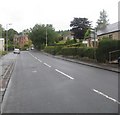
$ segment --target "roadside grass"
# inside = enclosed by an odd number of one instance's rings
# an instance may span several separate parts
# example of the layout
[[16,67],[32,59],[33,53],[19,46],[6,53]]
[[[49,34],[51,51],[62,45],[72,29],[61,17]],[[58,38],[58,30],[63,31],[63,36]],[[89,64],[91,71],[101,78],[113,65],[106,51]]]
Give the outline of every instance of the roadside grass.
[[6,55],[8,53],[5,51],[0,51],[0,55]]

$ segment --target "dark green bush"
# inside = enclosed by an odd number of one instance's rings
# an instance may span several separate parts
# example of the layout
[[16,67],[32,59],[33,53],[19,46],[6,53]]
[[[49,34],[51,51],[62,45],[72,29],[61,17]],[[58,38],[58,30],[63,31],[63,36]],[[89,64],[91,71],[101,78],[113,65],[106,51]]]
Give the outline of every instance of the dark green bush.
[[64,47],[63,49],[62,47],[61,53],[62,55],[67,56],[73,56],[77,55],[77,48],[73,47]]
[[[100,41],[98,47],[96,51],[96,57],[98,62],[105,62],[109,61],[109,52],[117,50],[120,50],[120,40],[115,40],[105,39],[107,40],[103,39],[105,40]],[[118,55],[120,55],[120,53],[116,52],[117,53],[112,54],[112,60],[117,59]]]
[[94,53],[95,55],[95,49],[93,48],[86,48],[80,47],[82,48],[70,47],[64,47],[63,49],[62,47],[61,53],[62,55],[67,56],[76,56],[83,57],[87,57],[91,59],[94,59],[95,58]]
[[56,55],[56,54],[60,54],[62,47],[63,46],[48,46],[46,47],[45,47],[44,51],[51,54]]

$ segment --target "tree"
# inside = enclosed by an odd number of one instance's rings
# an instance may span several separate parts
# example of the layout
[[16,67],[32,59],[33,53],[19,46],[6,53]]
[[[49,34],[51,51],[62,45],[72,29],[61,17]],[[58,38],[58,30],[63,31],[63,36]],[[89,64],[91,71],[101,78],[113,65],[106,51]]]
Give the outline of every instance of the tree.
[[15,35],[19,33],[17,31],[13,29],[9,29],[8,32],[8,38],[10,42],[14,42],[13,41]]
[[37,49],[41,49],[44,45],[45,47],[46,41],[46,32],[47,34],[47,44],[50,45],[54,44],[55,40],[57,36],[57,34],[52,26],[53,25],[47,24],[46,26],[43,24],[39,25],[37,24],[30,30],[29,37],[32,41],[32,42]]
[[108,15],[107,17],[107,12],[103,9],[104,10],[100,11],[100,16],[96,23],[97,23],[97,29],[101,29],[106,27],[109,23],[108,24],[109,20],[108,18],[107,20]]
[[3,30],[4,30],[1,24],[0,25],[0,38],[2,38]]
[[73,34],[75,39],[84,39],[85,32],[86,32],[89,27],[90,29],[91,23],[87,18],[74,18],[73,22],[72,20],[70,26],[71,27],[72,27],[71,31]]

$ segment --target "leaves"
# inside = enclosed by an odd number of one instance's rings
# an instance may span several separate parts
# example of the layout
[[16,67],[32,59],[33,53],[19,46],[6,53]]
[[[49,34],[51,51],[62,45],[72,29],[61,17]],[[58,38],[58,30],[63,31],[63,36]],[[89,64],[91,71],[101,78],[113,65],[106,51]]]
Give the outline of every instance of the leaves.
[[47,24],[46,26],[43,24],[39,24],[41,25],[36,24],[31,30],[30,34],[29,35],[29,36],[32,41],[34,45],[37,49],[41,49],[44,45],[45,47],[46,41],[47,38],[47,44],[49,45],[54,44],[55,40],[57,36],[57,34],[51,24]]
[[86,31],[87,31],[88,27],[89,29],[91,25],[91,22],[86,18],[74,18],[73,22],[72,20],[70,26],[71,27],[73,28],[71,30],[73,34],[76,39],[83,39]]
[[107,13],[103,8],[103,11],[100,11],[100,16],[98,20],[97,21],[97,29],[100,29],[105,28],[108,24],[109,19],[107,19]]

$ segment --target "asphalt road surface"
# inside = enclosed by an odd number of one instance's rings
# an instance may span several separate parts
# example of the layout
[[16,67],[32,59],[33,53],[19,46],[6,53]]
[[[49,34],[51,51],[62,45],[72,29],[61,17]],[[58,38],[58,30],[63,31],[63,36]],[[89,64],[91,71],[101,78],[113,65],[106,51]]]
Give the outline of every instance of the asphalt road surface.
[[18,55],[16,61],[15,67],[5,95],[4,100],[2,104],[2,112],[5,113],[117,113],[118,111],[118,104],[120,104],[118,101],[118,74],[114,72],[109,71],[96,68],[83,65],[62,60],[47,56],[39,52],[35,51],[25,51],[20,54],[12,54],[14,55]]

